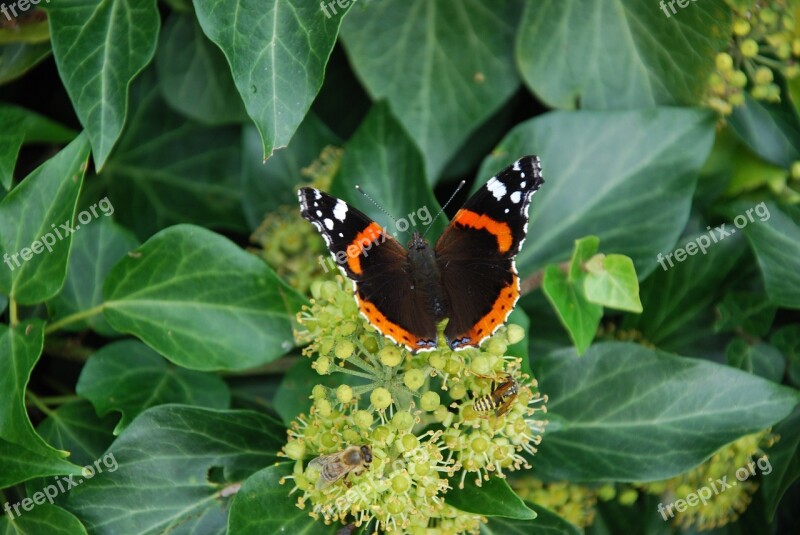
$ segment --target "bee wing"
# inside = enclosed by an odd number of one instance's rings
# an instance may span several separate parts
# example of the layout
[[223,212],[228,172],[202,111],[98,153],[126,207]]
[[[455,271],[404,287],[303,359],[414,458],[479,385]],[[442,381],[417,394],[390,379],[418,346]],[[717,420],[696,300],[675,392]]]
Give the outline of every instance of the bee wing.
[[346,469],[341,465],[339,452],[334,454],[322,455],[313,459],[308,463],[308,467],[316,467],[319,471],[319,477],[316,482],[316,489],[322,489],[339,480],[346,473]]

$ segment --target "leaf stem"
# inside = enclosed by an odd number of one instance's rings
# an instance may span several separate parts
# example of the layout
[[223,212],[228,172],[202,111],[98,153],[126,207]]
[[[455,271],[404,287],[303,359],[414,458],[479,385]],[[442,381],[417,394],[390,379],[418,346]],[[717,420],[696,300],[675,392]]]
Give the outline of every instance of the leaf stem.
[[19,323],[18,314],[17,304],[15,300],[10,296],[9,301],[10,326],[10,327],[14,327]]
[[92,308],[74,313],[48,325],[45,329],[45,334],[49,334],[62,328],[67,325],[80,321],[99,314],[103,311],[104,304],[101,304]]
[[62,405],[69,402],[78,400],[82,399],[80,396],[74,394],[70,395],[56,396],[43,397],[37,398],[40,402],[47,406],[58,405]]
[[31,391],[26,391],[26,398],[37,408],[43,413],[47,416],[52,416],[53,412],[42,400]]

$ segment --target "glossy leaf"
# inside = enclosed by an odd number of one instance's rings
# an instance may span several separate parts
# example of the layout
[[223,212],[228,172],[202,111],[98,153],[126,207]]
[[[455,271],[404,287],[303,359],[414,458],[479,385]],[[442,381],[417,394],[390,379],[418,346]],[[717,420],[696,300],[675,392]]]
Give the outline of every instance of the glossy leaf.
[[585,355],[578,357],[570,350],[559,351],[532,362],[541,392],[548,395],[548,425],[534,460],[537,473],[548,479],[575,481],[643,481],[665,479],[694,467],[719,448],[743,435],[759,431],[784,419],[800,400],[800,393],[756,376],[703,360],[684,358],[630,343],[600,343],[592,346]]
[[735,338],[726,349],[727,362],[731,366],[775,382],[780,383],[783,377],[785,364],[783,356],[776,348],[768,344],[762,343],[751,344],[740,338]]
[[31,173],[24,181],[0,201],[0,252],[6,265],[0,272],[0,291],[22,304],[33,304],[41,302],[55,295],[64,283],[70,247],[73,239],[71,229],[79,230],[77,224],[73,226],[73,218],[86,167],[89,150],[86,135],[81,135],[57,154]]
[[[102,210],[95,208],[100,218],[83,227],[74,237],[66,279],[62,291],[48,302],[52,323],[68,315],[94,308],[102,303],[103,281],[113,266],[122,258],[139,245],[138,241],[129,231],[113,222]],[[90,328],[99,334],[106,336],[119,335],[108,324],[102,315],[98,314],[77,322],[65,326],[67,330],[78,331]],[[113,210],[106,197],[103,205],[109,215]]]
[[69,459],[77,465],[86,466],[101,458],[114,439],[113,432],[116,419],[112,416],[98,417],[96,411],[88,401],[79,400],[64,404],[51,412],[37,428],[38,433],[53,446],[70,453]]
[[579,535],[583,532],[551,511],[541,506],[526,502],[525,505],[536,513],[536,518],[532,520],[517,520],[499,517],[490,517],[486,525],[481,526],[481,535],[528,535],[532,534],[541,535]]
[[639,297],[639,287],[635,269],[630,258],[623,255],[598,255],[595,260],[587,263],[587,273],[584,285],[584,292],[588,301],[610,308],[621,310],[626,310],[638,313],[642,312],[642,307]]
[[291,320],[303,298],[285,283],[261,260],[243,251],[227,239],[210,231],[189,225],[177,225],[157,234],[117,264],[108,275],[104,288],[104,315],[113,328],[121,332],[134,334],[177,365],[197,370],[242,369],[265,364],[288,352],[294,345]]
[[542,290],[557,313],[562,324],[569,334],[579,354],[584,353],[593,340],[603,314],[602,306],[592,303],[587,300],[582,287],[574,281],[570,281],[567,276],[558,266],[550,265],[545,268],[542,286]]
[[708,76],[715,70],[714,55],[726,48],[731,34],[731,13],[723,0],[691,2],[691,9],[679,9],[677,13],[669,11],[670,2],[659,4],[640,0],[620,0],[612,4],[587,0],[543,0],[527,3],[517,36],[516,56],[525,82],[550,107],[596,109],[628,109],[667,105],[696,105],[701,103],[706,93]]
[[287,145],[306,114],[323,81],[325,66],[336,40],[342,16],[326,17],[318,4],[299,0],[278,0],[266,4],[258,0],[195,0],[194,4],[199,21],[205,34],[222,49],[232,72],[234,81],[249,115],[254,121],[262,138],[264,159],[270,156],[274,150]]
[[441,0],[433,3],[423,0],[389,0],[362,5],[350,11],[342,29],[342,37],[352,66],[374,100],[385,99],[393,112],[424,155],[426,175],[431,182],[435,181],[443,167],[474,130],[502,106],[518,88],[519,80],[513,57],[513,37],[520,13],[520,3],[511,1],[465,0]]
[[445,496],[446,503],[462,511],[489,517],[501,517],[522,520],[531,520],[536,518],[536,513],[525,505],[523,501],[513,491],[505,479],[497,477],[492,477],[487,481],[481,481],[481,486],[476,485],[475,474],[468,474],[461,486],[460,482],[462,474],[458,473],[449,480],[451,488]]
[[98,0],[63,0],[40,5],[47,9],[54,57],[58,66],[61,79],[69,94],[76,112],[90,139],[95,167],[101,169],[121,134],[128,110],[128,89],[131,81],[152,59],[156,47],[160,20],[155,0],[121,0],[110,2]]
[[140,342],[131,340],[125,340],[105,346],[91,357],[83,368],[76,387],[77,393],[92,402],[99,416],[104,417],[113,411],[122,414],[113,433],[118,434],[140,413],[153,406],[175,403],[218,409],[227,409],[230,403],[230,393],[224,381],[215,375],[172,367],[158,354]]
[[719,317],[714,327],[716,331],[732,331],[739,329],[755,336],[765,336],[768,332],[775,316],[776,308],[763,294],[757,293],[729,292],[725,294],[722,301],[717,308]]
[[[86,529],[76,517],[67,511],[57,506],[42,501],[39,505],[31,504],[29,513],[22,506],[18,509],[22,514],[12,520],[7,516],[0,516],[0,532],[4,535],[24,535],[45,533],[55,535],[86,535]],[[41,497],[37,496],[37,500],[41,500]]]
[[224,534],[231,491],[253,473],[277,461],[276,452],[285,440],[285,430],[266,416],[248,411],[221,411],[176,405],[161,405],[142,413],[111,446],[106,455],[116,461],[118,469],[97,474],[70,491],[63,505],[80,519],[91,533],[104,534],[162,532],[180,526],[180,532],[200,532],[210,534]]
[[786,491],[800,476],[800,408],[797,408],[790,416],[773,428],[772,433],[780,437],[779,441],[768,450],[768,459],[773,473],[769,474],[765,472],[762,481],[763,492],[769,518],[773,517],[781,499]]
[[757,101],[745,92],[745,105],[735,107],[729,121],[731,129],[757,154],[769,162],[787,169],[792,163],[800,158],[800,117],[788,100],[780,104],[773,104]]
[[7,487],[34,477],[57,474],[76,473],[76,467],[62,458],[67,454],[50,446],[36,433],[26,412],[25,393],[31,373],[41,354],[43,346],[43,324],[39,319],[21,323],[12,328],[0,324],[0,387],[5,401],[0,407],[0,487]]
[[523,154],[538,154],[541,158],[545,183],[535,197],[530,210],[529,233],[535,235],[535,240],[527,240],[517,259],[517,267],[523,276],[528,276],[549,263],[567,260],[574,240],[590,234],[598,236],[604,252],[631,256],[640,279],[646,277],[657,265],[656,256],[659,252],[671,250],[685,226],[698,173],[712,145],[714,130],[712,117],[703,111],[669,108],[644,110],[609,112],[552,112],[522,123],[513,129],[483,163],[475,187]]
[[49,42],[36,44],[20,43],[7,44],[0,47],[0,84],[5,84],[18,78],[37,65],[49,56],[51,52],[51,47]]
[[[331,193],[345,200],[378,222],[404,244],[415,230],[420,231],[441,208],[426,181],[423,161],[419,152],[385,104],[376,104],[359,128],[345,145],[345,152],[340,169],[331,187]],[[379,202],[387,212],[397,219],[397,223],[388,222],[386,215],[364,196],[355,190],[354,185],[360,185],[368,194]],[[435,222],[431,231],[434,236],[441,232],[447,224],[443,217]],[[404,184],[404,188],[398,188],[396,184]]]

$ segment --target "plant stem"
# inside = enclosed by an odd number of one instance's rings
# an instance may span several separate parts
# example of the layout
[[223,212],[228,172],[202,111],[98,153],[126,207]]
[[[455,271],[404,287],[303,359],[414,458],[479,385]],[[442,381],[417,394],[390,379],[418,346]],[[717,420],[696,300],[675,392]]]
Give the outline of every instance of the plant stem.
[[12,298],[9,298],[10,327],[13,327],[17,325],[19,321],[18,318],[18,313],[16,301]]
[[104,307],[104,303],[97,306],[83,311],[76,312],[48,325],[45,329],[45,334],[49,334],[62,328],[66,325],[80,321],[101,313]]
[[26,391],[26,398],[37,408],[43,413],[47,416],[52,416],[53,412],[42,400],[31,391]]
[[46,397],[42,397],[38,398],[40,402],[47,406],[58,405],[62,405],[69,402],[82,399],[80,396],[72,394],[74,395],[52,396]]

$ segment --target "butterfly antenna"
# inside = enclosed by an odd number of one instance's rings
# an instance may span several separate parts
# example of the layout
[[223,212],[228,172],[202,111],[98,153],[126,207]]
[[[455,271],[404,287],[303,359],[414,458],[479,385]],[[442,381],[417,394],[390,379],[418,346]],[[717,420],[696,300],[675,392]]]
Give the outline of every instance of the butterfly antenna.
[[432,227],[433,224],[438,217],[443,213],[446,208],[458,193],[462,189],[466,182],[463,179],[459,184],[446,203],[442,207],[436,215],[429,224],[422,237],[424,237]]
[[369,199],[376,207],[393,221],[397,226],[397,220],[387,211],[371,197],[358,185],[355,185],[355,189]]

